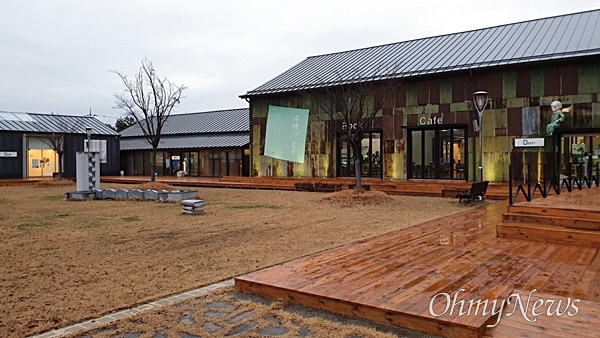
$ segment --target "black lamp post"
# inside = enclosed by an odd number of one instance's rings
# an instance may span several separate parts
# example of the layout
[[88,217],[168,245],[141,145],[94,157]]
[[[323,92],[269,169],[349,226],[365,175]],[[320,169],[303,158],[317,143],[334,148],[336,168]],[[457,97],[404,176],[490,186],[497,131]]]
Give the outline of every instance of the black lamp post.
[[473,101],[476,109],[478,113],[479,123],[479,181],[483,181],[483,162],[482,158],[483,154],[482,149],[482,118],[483,112],[486,108],[489,97],[488,93],[484,91],[478,91],[473,94]]

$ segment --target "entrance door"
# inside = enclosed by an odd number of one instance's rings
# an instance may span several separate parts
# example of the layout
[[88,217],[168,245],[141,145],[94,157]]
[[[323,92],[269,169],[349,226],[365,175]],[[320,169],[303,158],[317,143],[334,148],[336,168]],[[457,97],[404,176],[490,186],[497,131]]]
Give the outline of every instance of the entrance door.
[[[383,177],[383,166],[382,162],[383,158],[382,153],[382,141],[381,143],[382,133],[379,131],[370,131],[365,134],[361,143],[361,156],[362,160],[361,165],[361,177],[374,177],[379,178]],[[338,147],[338,177],[350,177],[355,176],[355,160],[352,148],[348,142],[339,142]]]
[[592,133],[594,134],[566,135],[562,135],[560,142],[561,159],[560,164],[560,175],[581,178],[594,176],[599,174],[600,168],[600,133]]
[[407,177],[412,178],[435,179],[466,179],[466,144],[465,139],[466,127],[447,127],[441,126],[437,128],[421,128],[408,130],[408,154]]

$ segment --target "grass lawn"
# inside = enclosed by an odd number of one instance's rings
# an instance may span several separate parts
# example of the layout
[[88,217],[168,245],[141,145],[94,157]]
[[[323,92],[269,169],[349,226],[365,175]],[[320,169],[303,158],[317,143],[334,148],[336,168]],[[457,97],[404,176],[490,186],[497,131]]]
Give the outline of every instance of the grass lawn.
[[[180,204],[145,201],[64,201],[63,193],[75,190],[75,185],[67,186],[7,186],[0,189],[0,337],[20,337],[67,325],[176,293],[195,288],[302,256],[468,209],[458,205],[456,200],[439,198],[392,196],[385,203],[353,205],[323,200],[329,194],[301,192],[199,188],[199,197],[205,200],[205,216],[182,215]],[[132,188],[126,185],[103,184],[101,188]]]

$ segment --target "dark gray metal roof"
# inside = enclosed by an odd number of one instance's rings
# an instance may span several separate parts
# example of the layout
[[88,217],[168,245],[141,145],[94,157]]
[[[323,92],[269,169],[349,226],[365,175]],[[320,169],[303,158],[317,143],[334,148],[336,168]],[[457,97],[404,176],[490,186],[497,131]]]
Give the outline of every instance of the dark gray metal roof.
[[84,116],[75,116],[27,113],[17,113],[0,111],[0,131],[9,131],[43,133],[55,133],[82,134],[86,134],[86,128],[91,127],[94,135],[119,135],[118,133],[94,117]]
[[[170,115],[163,127],[161,135],[202,134],[209,133],[240,132],[249,132],[249,108],[241,108],[239,109],[234,109],[215,111],[180,114],[174,114]],[[121,134],[123,138],[130,137],[143,136],[142,130],[137,123],[132,126],[122,131]]]
[[[244,133],[236,133],[214,134],[203,135],[183,136],[162,136],[159,145],[158,149],[188,149],[230,147],[240,147],[249,143],[249,132]],[[152,150],[151,146],[144,137],[140,137],[120,138],[120,150]]]
[[360,82],[409,77],[488,67],[589,56],[600,54],[600,10],[582,12],[540,19],[476,30],[408,41],[361,49],[310,57],[273,79],[241,96],[247,97]]

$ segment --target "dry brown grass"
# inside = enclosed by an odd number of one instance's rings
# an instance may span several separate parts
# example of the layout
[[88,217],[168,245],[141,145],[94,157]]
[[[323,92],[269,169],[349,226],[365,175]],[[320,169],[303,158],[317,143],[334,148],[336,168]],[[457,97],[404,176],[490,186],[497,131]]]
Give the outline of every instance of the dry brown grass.
[[[101,315],[266,267],[312,253],[465,210],[453,199],[391,196],[392,204],[356,204],[322,203],[323,193],[226,189],[199,189],[199,197],[205,200],[206,214],[201,216],[182,215],[178,204],[149,201],[64,201],[63,193],[75,190],[73,186],[48,186],[44,188],[29,186],[0,186],[0,328],[0,337],[22,337]],[[102,188],[132,188],[130,185],[103,184]]]
[[52,179],[43,179],[37,182],[36,182],[35,186],[40,187],[47,187],[60,186],[64,187],[65,186],[70,186],[75,184],[72,180],[63,178],[56,178]]
[[144,190],[148,189],[160,191],[161,190],[177,190],[173,186],[165,183],[154,181],[156,182],[148,182],[137,185],[132,188],[137,189]]

